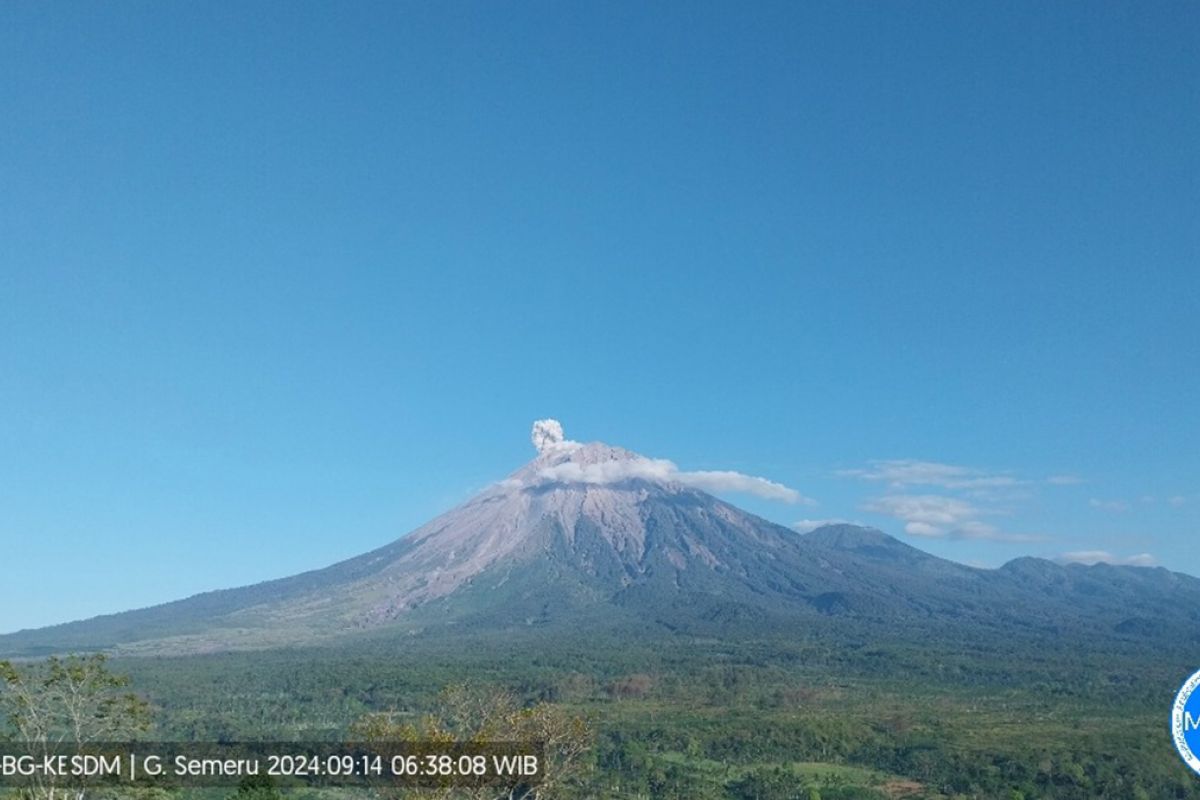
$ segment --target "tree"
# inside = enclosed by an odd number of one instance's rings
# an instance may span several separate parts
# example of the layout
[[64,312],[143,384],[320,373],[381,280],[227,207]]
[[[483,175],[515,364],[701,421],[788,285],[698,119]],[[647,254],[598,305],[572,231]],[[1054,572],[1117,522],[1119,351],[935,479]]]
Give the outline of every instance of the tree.
[[[89,744],[120,741],[136,737],[149,729],[151,718],[148,703],[127,690],[129,679],[108,671],[105,655],[71,656],[65,659],[55,658],[19,667],[7,661],[0,661],[0,711],[5,715],[10,735],[27,746],[31,754],[44,756],[64,748],[78,752]],[[54,778],[39,774],[34,777],[30,792],[33,797],[49,800],[72,795],[83,798],[81,787],[64,788]]]
[[790,800],[799,796],[799,786],[793,774],[778,767],[771,768],[761,767],[746,773],[738,780],[728,785],[726,791],[731,800]]
[[522,708],[512,694],[504,690],[461,684],[449,687],[441,692],[435,710],[415,724],[397,722],[392,715],[384,713],[370,714],[359,720],[351,729],[351,741],[369,744],[384,744],[406,742],[483,744],[527,742],[541,745],[543,758],[542,779],[538,784],[513,787],[450,787],[428,790],[425,795],[448,798],[458,797],[486,800],[517,798],[544,800],[565,796],[580,780],[586,768],[585,757],[591,745],[591,732],[585,721],[552,704],[542,703]]
[[230,796],[230,800],[282,800],[283,796],[277,786],[273,777],[266,775],[255,775],[246,777],[241,780],[235,793]]

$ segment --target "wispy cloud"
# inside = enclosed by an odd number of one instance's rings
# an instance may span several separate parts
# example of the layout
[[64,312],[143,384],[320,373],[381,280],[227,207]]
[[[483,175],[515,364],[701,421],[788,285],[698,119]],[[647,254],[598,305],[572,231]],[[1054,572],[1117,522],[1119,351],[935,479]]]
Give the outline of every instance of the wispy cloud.
[[1128,511],[1130,507],[1129,503],[1125,500],[1113,499],[1103,499],[1091,498],[1088,506],[1105,511],[1115,513],[1122,513]]
[[629,459],[586,464],[568,461],[546,467],[538,471],[538,477],[548,481],[605,485],[635,479],[671,482],[711,492],[739,492],[792,504],[815,505],[814,501],[796,490],[774,481],[733,471],[685,471],[669,460],[638,457]]
[[864,510],[892,517],[905,523],[905,532],[910,535],[931,538],[989,540],[998,541],[1036,541],[1043,538],[1035,535],[1007,533],[979,518],[997,512],[984,510],[963,499],[940,495],[888,495],[871,500],[864,506]]
[[1127,566],[1155,566],[1158,562],[1150,553],[1142,553],[1123,557],[1119,557],[1107,551],[1099,550],[1087,550],[1062,553],[1056,560],[1066,563],[1077,563],[1091,565],[1098,563],[1104,563]]
[[954,490],[991,489],[1013,487],[1024,483],[1011,474],[1001,473],[991,473],[966,466],[918,460],[872,460],[866,468],[839,470],[839,476],[886,483],[897,489],[913,486],[932,486]]
[[835,475],[887,486],[886,494],[867,501],[863,509],[901,520],[908,535],[933,538],[1017,542],[1044,541],[1047,537],[1034,533],[1016,533],[1003,529],[993,518],[1014,515],[1022,505],[1048,486],[1071,486],[1085,483],[1084,479],[1076,474],[1060,473],[1034,479],[1009,471],[918,459],[869,460],[865,467],[838,470]]
[[734,471],[675,471],[673,479],[683,484],[707,491],[723,491],[742,492],[794,504],[816,505],[814,500],[789,487],[762,477],[752,476]]
[[792,528],[801,533],[808,533],[819,528],[827,525],[842,524],[854,524],[847,520],[838,518],[831,518],[829,519],[806,519],[800,520],[792,524]]

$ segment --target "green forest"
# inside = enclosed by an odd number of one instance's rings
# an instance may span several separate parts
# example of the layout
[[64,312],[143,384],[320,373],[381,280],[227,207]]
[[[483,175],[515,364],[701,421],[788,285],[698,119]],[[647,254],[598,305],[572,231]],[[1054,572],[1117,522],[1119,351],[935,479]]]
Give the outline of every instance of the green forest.
[[[422,729],[455,730],[446,712],[448,695],[501,697],[516,711],[571,725],[580,753],[562,780],[525,796],[548,798],[690,798],[694,800],[849,800],[999,798],[1005,799],[1200,798],[1200,783],[1177,758],[1169,740],[1167,720],[1173,694],[1189,670],[1186,648],[1164,654],[1085,641],[946,641],[843,630],[838,638],[816,633],[667,637],[625,630],[579,633],[531,629],[512,632],[360,639],[352,645],[173,657],[114,658],[103,665],[120,697],[136,697],[140,729],[130,734],[148,739],[204,742],[343,740],[382,717],[404,735],[417,736]],[[233,789],[179,790],[179,794],[209,797],[313,797],[333,791],[273,784],[267,779]],[[33,662],[8,667],[17,676],[38,670]],[[10,718],[6,736],[19,735]],[[416,791],[391,796],[436,796]]]

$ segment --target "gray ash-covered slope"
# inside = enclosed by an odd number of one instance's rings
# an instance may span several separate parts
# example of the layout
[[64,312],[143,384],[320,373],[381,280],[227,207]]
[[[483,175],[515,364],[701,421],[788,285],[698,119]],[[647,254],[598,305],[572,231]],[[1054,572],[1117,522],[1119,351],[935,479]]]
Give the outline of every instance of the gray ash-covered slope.
[[997,570],[975,569],[934,557],[873,529],[835,524],[802,536],[672,479],[661,463],[613,446],[543,440],[538,458],[479,495],[389,545],[331,567],[249,587],[213,592],[155,607],[0,637],[0,655],[38,655],[56,652],[114,648],[126,652],[168,653],[307,644],[365,632],[435,632],[441,627],[615,624],[659,625],[663,630],[711,632],[726,626],[787,627],[834,615],[893,626],[958,625],[1017,631],[1084,630],[1108,636],[1195,635],[1200,614],[1200,580],[1155,568],[1064,566],[1037,559],[1019,559]]

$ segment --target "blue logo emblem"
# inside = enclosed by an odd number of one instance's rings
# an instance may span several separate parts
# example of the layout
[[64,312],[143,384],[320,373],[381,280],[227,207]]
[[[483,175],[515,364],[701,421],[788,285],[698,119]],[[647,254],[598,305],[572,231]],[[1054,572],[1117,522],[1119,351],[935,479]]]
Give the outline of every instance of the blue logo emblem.
[[1172,737],[1179,754],[1192,770],[1200,775],[1200,670],[1191,676],[1179,691],[1174,704],[1172,715]]

